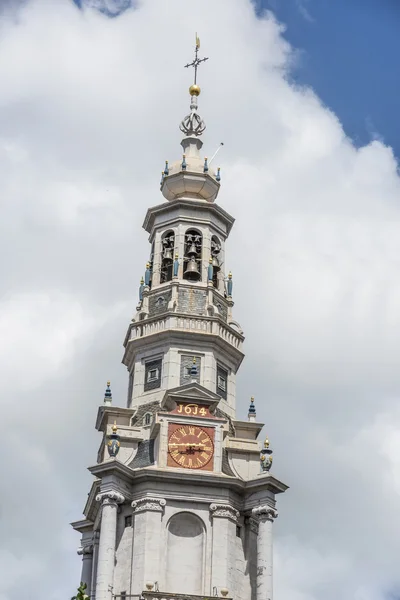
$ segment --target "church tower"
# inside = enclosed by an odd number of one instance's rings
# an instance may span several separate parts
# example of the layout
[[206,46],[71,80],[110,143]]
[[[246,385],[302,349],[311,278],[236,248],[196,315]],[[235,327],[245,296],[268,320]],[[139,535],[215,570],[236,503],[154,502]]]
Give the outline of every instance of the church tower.
[[159,184],[164,201],[148,209],[143,226],[149,235],[150,254],[140,286],[136,314],[129,324],[124,343],[123,363],[129,372],[127,407],[114,406],[109,382],[95,425],[102,436],[96,464],[88,469],[95,477],[84,510],[84,519],[71,524],[81,534],[82,580],[87,586],[86,593],[94,600],[134,599],[153,600],[219,598],[239,600],[272,600],[272,524],[277,515],[274,497],[288,488],[271,474],[272,454],[268,440],[261,444],[257,439],[263,427],[257,420],[254,399],[250,403],[247,420],[238,420],[236,414],[236,377],[243,358],[243,332],[233,316],[233,282],[231,273],[226,273],[225,243],[235,220],[215,202],[221,187],[220,170],[203,155],[201,138],[206,126],[198,111],[197,67],[204,59],[198,58],[199,42],[197,37],[193,63],[195,78],[190,90],[190,111],[180,124],[183,152],[177,161],[165,164]]

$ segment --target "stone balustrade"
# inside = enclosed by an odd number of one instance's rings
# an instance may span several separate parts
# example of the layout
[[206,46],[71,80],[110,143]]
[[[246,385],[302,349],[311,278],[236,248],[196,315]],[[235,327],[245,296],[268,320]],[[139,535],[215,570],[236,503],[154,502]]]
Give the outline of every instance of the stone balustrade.
[[219,318],[214,317],[191,316],[175,313],[155,317],[132,323],[129,340],[134,340],[158,333],[167,330],[175,330],[187,332],[192,332],[216,335],[220,337],[228,343],[239,350],[241,350],[244,338],[240,333],[228,325],[222,322]]

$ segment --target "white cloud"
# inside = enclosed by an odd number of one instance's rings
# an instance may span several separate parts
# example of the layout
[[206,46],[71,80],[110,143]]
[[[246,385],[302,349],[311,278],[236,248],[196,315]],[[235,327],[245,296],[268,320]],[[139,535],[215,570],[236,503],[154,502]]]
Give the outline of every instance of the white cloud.
[[[14,19],[0,21],[0,204],[0,249],[3,260],[0,315],[2,379],[2,417],[9,426],[2,442],[12,448],[1,468],[1,481],[13,481],[13,494],[4,491],[0,522],[0,539],[9,541],[0,563],[11,575],[0,586],[1,600],[25,597],[36,600],[52,589],[52,600],[70,597],[78,577],[77,541],[67,522],[79,517],[90,482],[84,466],[95,461],[98,439],[92,428],[106,380],[111,376],[115,401],[126,402],[126,377],[120,363],[123,337],[137,299],[137,287],[149,250],[141,224],[147,207],[162,202],[157,186],[164,158],[175,159],[180,153],[178,123],[187,112],[190,75],[183,67],[190,57],[193,28],[201,32],[202,52],[211,57],[201,70],[200,108],[208,126],[204,145],[211,153],[222,140],[225,144],[218,157],[223,174],[219,203],[237,218],[228,249],[227,268],[234,272],[235,314],[245,329],[247,358],[239,378],[239,411],[245,411],[251,394],[275,448],[275,473],[292,487],[279,502],[276,569],[277,597],[281,600],[382,600],[386,592],[400,585],[398,572],[399,476],[397,432],[400,426],[397,402],[400,394],[399,355],[399,178],[393,152],[378,141],[357,149],[344,133],[338,118],[308,89],[292,86],[286,77],[297,57],[282,36],[283,28],[268,14],[258,20],[248,0],[189,3],[143,0],[137,8],[112,21],[90,9],[81,13],[68,1],[31,0]],[[34,574],[37,556],[44,571]],[[33,516],[26,528],[25,512]]]

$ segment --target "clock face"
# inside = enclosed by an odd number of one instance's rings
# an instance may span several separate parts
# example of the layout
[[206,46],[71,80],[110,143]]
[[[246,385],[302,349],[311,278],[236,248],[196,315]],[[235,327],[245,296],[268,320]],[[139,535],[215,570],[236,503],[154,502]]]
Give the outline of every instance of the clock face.
[[212,469],[212,462],[210,462],[214,453],[214,445],[209,430],[195,425],[170,425],[170,434],[168,444],[168,450],[169,458],[168,462],[169,466],[178,466],[182,468],[197,469],[204,469],[208,470]]

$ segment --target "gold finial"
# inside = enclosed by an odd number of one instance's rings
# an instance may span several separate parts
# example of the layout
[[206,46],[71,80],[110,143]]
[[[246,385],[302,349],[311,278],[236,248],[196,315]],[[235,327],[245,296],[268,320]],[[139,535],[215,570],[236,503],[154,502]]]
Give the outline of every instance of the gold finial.
[[193,359],[192,363],[193,361],[193,364],[196,364],[196,358],[194,355]]
[[189,92],[190,96],[199,96],[201,92],[201,87],[196,84],[192,84],[189,88]]
[[175,259],[178,259],[179,258],[179,254],[177,253],[175,253]]
[[264,442],[264,448],[269,448],[270,443],[268,438],[267,436]]
[[200,49],[200,40],[197,34],[197,31],[196,34],[196,48],[199,49]]
[[209,261],[210,264],[212,264],[213,260],[213,258],[214,257],[210,256]]
[[146,264],[146,269],[150,269],[150,264],[148,261]]
[[109,381],[107,381],[107,386],[110,386],[111,382]]
[[117,427],[116,421],[114,421],[114,423],[112,427],[112,430],[114,434],[116,433],[118,428]]
[[232,274],[233,273],[229,272],[228,277],[230,279],[232,279]]

